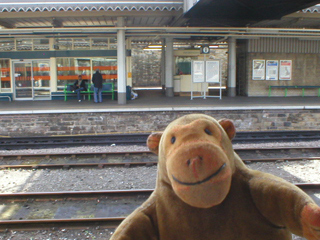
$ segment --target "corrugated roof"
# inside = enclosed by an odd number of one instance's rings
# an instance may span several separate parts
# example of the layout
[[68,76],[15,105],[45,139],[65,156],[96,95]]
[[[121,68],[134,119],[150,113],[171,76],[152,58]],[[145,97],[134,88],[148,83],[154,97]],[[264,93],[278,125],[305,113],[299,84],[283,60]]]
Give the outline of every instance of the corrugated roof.
[[315,12],[320,13],[320,4],[318,4],[316,5],[311,7],[301,10],[301,12],[308,13],[309,12],[314,13]]
[[166,1],[162,0],[152,1],[111,1],[86,1],[82,0],[72,1],[67,1],[63,0],[57,1],[33,0],[34,1],[26,0],[20,0],[16,2],[10,2],[7,0],[2,0],[0,3],[0,12],[32,12],[41,11],[39,12],[48,11],[97,11],[115,11],[119,10],[122,11],[126,10],[130,11],[134,10],[138,11],[143,10],[143,11],[154,10],[152,11],[158,10],[162,11],[166,10],[170,11],[175,10],[179,10],[183,8],[183,0],[178,0]]

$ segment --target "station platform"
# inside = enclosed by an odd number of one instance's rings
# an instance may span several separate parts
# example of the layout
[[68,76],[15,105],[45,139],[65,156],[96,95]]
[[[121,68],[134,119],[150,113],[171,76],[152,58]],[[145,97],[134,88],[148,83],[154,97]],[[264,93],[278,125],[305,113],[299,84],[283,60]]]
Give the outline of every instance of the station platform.
[[143,90],[138,92],[138,98],[133,100],[127,100],[127,104],[118,104],[117,100],[103,99],[103,103],[94,103],[93,101],[83,100],[79,102],[75,99],[71,99],[67,101],[61,100],[37,101],[0,101],[0,114],[16,114],[65,113],[88,112],[124,112],[147,111],[166,111],[215,110],[250,110],[273,109],[320,109],[320,97],[231,97],[224,96],[220,99],[216,97],[210,97],[205,99],[197,97],[191,100],[189,96],[185,96],[167,97],[162,94],[160,90]]
[[210,115],[217,119],[229,118],[233,121],[238,131],[265,131],[320,130],[320,97],[229,97],[223,96],[222,99],[216,98],[195,98],[191,100],[189,96],[165,97],[160,90],[137,90],[138,98],[133,100],[127,100],[127,104],[118,104],[118,100],[104,99],[102,103],[85,100],[78,103],[77,99],[37,101],[0,101],[0,138],[14,137],[47,136],[64,136],[108,134],[139,133],[148,133],[156,131],[163,131],[167,125],[175,119],[186,114],[199,113]]

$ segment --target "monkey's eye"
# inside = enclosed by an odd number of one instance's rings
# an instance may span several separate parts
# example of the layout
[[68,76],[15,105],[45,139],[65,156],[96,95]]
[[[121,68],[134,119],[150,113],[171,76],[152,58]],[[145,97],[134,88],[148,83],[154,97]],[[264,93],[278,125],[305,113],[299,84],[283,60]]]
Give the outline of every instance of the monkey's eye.
[[204,131],[205,131],[205,133],[209,134],[207,135],[212,135],[212,133],[207,127]]
[[174,144],[176,140],[176,137],[173,136],[171,139],[171,143]]

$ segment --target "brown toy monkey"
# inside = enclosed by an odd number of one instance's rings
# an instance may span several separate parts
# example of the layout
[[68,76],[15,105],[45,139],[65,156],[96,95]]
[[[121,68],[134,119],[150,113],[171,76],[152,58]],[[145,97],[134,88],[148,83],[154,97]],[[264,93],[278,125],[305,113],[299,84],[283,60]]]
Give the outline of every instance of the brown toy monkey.
[[199,114],[190,114],[182,117],[170,123],[162,135],[157,133],[149,136],[147,143],[150,150],[159,155],[158,173],[156,187],[151,197],[123,221],[112,236],[111,240],[273,240],[285,240],[292,239],[291,233],[302,236],[310,240],[320,240],[320,209],[308,195],[292,184],[278,177],[247,168],[232,148],[231,140],[235,135],[235,127],[230,120],[223,120],[217,121],[210,116]]

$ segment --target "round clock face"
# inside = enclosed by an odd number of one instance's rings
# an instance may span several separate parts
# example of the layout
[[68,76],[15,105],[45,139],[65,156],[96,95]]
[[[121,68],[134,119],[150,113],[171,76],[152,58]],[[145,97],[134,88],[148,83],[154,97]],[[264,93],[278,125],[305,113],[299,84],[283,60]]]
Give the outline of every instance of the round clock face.
[[206,47],[203,47],[202,52],[206,54],[210,52],[210,50],[208,46],[204,46]]

